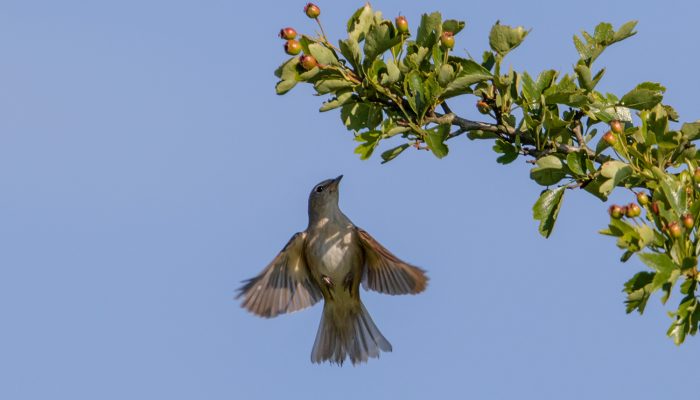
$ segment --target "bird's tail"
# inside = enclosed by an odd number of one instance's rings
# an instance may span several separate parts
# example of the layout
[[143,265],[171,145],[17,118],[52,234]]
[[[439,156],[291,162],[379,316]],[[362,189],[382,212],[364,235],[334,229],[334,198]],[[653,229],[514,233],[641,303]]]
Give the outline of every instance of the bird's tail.
[[370,358],[378,358],[381,351],[392,352],[392,346],[379,330],[362,303],[358,301],[357,305],[350,308],[331,302],[325,302],[322,316],[311,355],[311,362],[318,363],[327,361],[341,365],[347,356],[353,364],[365,362]]

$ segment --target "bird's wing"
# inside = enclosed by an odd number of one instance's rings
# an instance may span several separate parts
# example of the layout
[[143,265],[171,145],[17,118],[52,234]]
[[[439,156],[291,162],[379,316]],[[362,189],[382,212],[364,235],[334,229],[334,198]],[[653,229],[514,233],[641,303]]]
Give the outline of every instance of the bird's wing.
[[426,288],[428,279],[423,270],[402,261],[379,243],[367,232],[359,228],[357,228],[361,244],[363,248],[365,256],[365,265],[363,271],[363,275],[362,284],[365,289],[393,295],[402,294],[414,294],[422,292]]
[[304,256],[304,244],[306,236],[306,232],[299,232],[292,237],[282,250],[262,272],[257,276],[244,282],[235,298],[242,298],[242,307],[259,316],[269,318],[281,314],[300,310],[313,305],[323,297],[320,289],[312,282]]

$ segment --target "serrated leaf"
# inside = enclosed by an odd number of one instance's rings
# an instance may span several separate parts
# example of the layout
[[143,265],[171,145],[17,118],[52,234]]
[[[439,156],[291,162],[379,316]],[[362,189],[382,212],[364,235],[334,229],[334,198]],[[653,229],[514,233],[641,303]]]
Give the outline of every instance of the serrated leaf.
[[445,32],[451,32],[455,35],[459,33],[465,26],[465,22],[452,19],[450,19],[443,22],[442,27],[442,31]]
[[336,92],[336,91],[353,87],[355,84],[351,82],[344,79],[323,79],[325,80],[320,80],[315,83],[314,86],[318,94],[324,94]]
[[373,105],[365,103],[349,103],[342,106],[341,111],[341,119],[348,130],[359,131],[366,128],[372,130],[374,130],[381,122],[383,118],[382,110],[379,108]]
[[633,20],[624,24],[615,32],[613,40],[617,42],[625,39],[636,34],[634,30],[638,22]]
[[441,98],[445,99],[459,95],[472,92],[471,85],[488,80],[493,78],[493,75],[485,68],[472,60],[469,60],[456,57],[450,57],[450,60],[458,63],[458,69],[455,78],[446,87],[441,96]]
[[308,47],[311,55],[317,60],[319,64],[324,65],[340,65],[339,61],[334,51],[328,48],[324,45],[320,43],[311,43]]
[[276,94],[281,95],[285,94],[286,93],[290,90],[297,84],[297,80],[281,80],[275,85]]
[[360,49],[359,44],[353,37],[348,39],[339,41],[339,46],[341,53],[352,66],[358,74],[360,71]]
[[533,219],[540,221],[539,227],[539,231],[546,239],[550,236],[554,227],[562,202],[565,187],[562,186],[554,190],[545,190],[540,196],[533,207]]
[[357,136],[356,136],[355,140],[363,143],[357,146],[354,152],[359,155],[362,160],[368,159],[372,154],[377,145],[380,140],[382,135],[381,131],[372,130],[370,131],[364,132]]
[[376,24],[371,26],[365,37],[364,52],[365,57],[364,64],[369,65],[376,58],[381,55],[395,45],[401,42],[401,36],[397,35],[392,24],[388,21],[385,21],[380,24]]
[[434,12],[430,14],[423,14],[421,17],[421,21],[417,33],[416,42],[420,47],[430,48],[435,45],[442,31],[441,14],[438,12]]
[[626,107],[638,110],[649,110],[661,102],[665,88],[657,83],[649,82],[645,82],[640,84],[621,98],[620,104]]
[[347,30],[349,37],[357,42],[364,40],[365,35],[369,30],[375,21],[374,14],[370,5],[367,2],[363,7],[359,8],[350,18],[347,24]]
[[700,121],[689,123],[684,123],[681,128],[681,132],[685,140],[689,141],[693,141],[700,138]]
[[493,149],[496,153],[503,154],[497,158],[497,162],[501,164],[508,164],[517,159],[518,153],[515,147],[510,143],[501,139],[497,139],[493,147]]
[[381,83],[383,85],[389,85],[396,82],[400,79],[400,70],[396,64],[392,59],[386,62],[387,71],[386,74],[382,76]]
[[686,212],[687,204],[686,200],[687,196],[686,191],[682,189],[681,182],[675,177],[656,167],[652,167],[652,171],[660,183],[661,191],[675,213],[677,218]]
[[438,126],[438,127],[426,130],[427,134],[425,138],[427,144],[433,153],[437,158],[441,158],[445,157],[448,153],[448,147],[444,142],[447,138],[449,134],[450,126],[449,124],[442,124]]
[[506,25],[501,25],[498,21],[492,28],[489,37],[489,43],[492,50],[498,53],[502,57],[520,45],[529,32],[520,26],[514,28]]
[[382,159],[383,159],[382,164],[386,163],[394,159],[406,149],[411,146],[408,146],[410,145],[405,143],[403,144],[388,150],[384,151],[381,155]]
[[624,290],[627,294],[626,307],[626,312],[630,313],[636,310],[641,314],[643,313],[646,305],[651,294],[651,282],[654,280],[655,272],[641,271],[636,274],[624,284]]
[[346,91],[338,92],[336,96],[330,100],[323,103],[319,110],[320,112],[324,112],[335,109],[342,106],[347,103],[353,100],[353,90],[348,90]]

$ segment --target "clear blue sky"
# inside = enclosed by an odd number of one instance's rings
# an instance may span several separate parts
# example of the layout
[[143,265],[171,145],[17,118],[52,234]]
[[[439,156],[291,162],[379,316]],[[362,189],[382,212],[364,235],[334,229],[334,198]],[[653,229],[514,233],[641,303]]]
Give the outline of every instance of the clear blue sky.
[[[656,297],[643,317],[624,315],[622,283],[643,266],[636,258],[622,265],[613,240],[595,233],[607,224],[606,205],[584,193],[568,193],[552,239],[541,239],[530,211],[540,189],[528,179],[528,165],[522,161],[499,167],[488,143],[453,140],[450,157],[439,161],[426,152],[409,152],[387,165],[357,159],[351,134],[340,125],[337,112],[318,114],[321,99],[302,87],[281,98],[274,94],[274,68],[285,59],[276,31],[289,25],[310,33],[315,27],[302,13],[303,2],[159,1],[3,1],[0,12],[0,399],[143,399],[400,398],[557,399],[693,397],[700,338],[691,338],[679,349],[664,335],[670,320]],[[395,351],[358,368],[310,364],[309,355],[320,316],[320,307],[266,321],[245,312],[232,298],[240,281],[258,273],[296,231],[305,229],[307,193],[315,182],[344,173],[340,204],[347,215],[401,257],[427,269],[431,278],[427,292],[411,298],[362,293],[376,323],[393,345]],[[497,20],[534,29],[524,44],[508,58],[515,67],[534,73],[549,67],[569,70],[576,59],[571,36],[600,22],[639,19],[638,35],[604,53],[597,64],[609,68],[600,88],[621,94],[643,80],[660,81],[668,87],[666,101],[675,106],[684,120],[697,120],[698,7],[688,2],[628,2],[588,1],[576,6],[561,1],[503,1],[496,2],[435,1],[428,3],[377,0],[373,5],[392,18],[401,11],[415,29],[421,12],[439,10],[447,17],[467,20],[467,29],[457,37],[457,47],[477,56],[486,48],[489,27]],[[348,15],[363,3],[319,2],[328,33],[338,39]],[[472,98],[454,107],[466,117],[476,117]],[[626,193],[615,200],[631,201]]]

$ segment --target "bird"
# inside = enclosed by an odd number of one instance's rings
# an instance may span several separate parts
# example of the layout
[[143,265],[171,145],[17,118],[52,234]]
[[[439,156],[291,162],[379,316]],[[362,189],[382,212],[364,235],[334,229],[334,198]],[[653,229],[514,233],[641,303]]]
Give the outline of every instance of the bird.
[[244,281],[236,296],[241,302],[241,306],[257,316],[268,318],[305,309],[323,300],[323,311],[311,354],[311,362],[316,363],[327,362],[341,366],[348,357],[353,365],[365,362],[370,358],[378,358],[381,352],[392,352],[392,346],[376,326],[360,298],[360,284],[364,289],[391,295],[416,294],[426,290],[428,279],[424,270],[403,261],[388,250],[364,230],[356,226],[339,208],[339,185],[343,174],[333,179],[327,179],[314,186],[310,193],[308,203],[308,225],[306,230],[294,234],[288,242],[259,275]]

